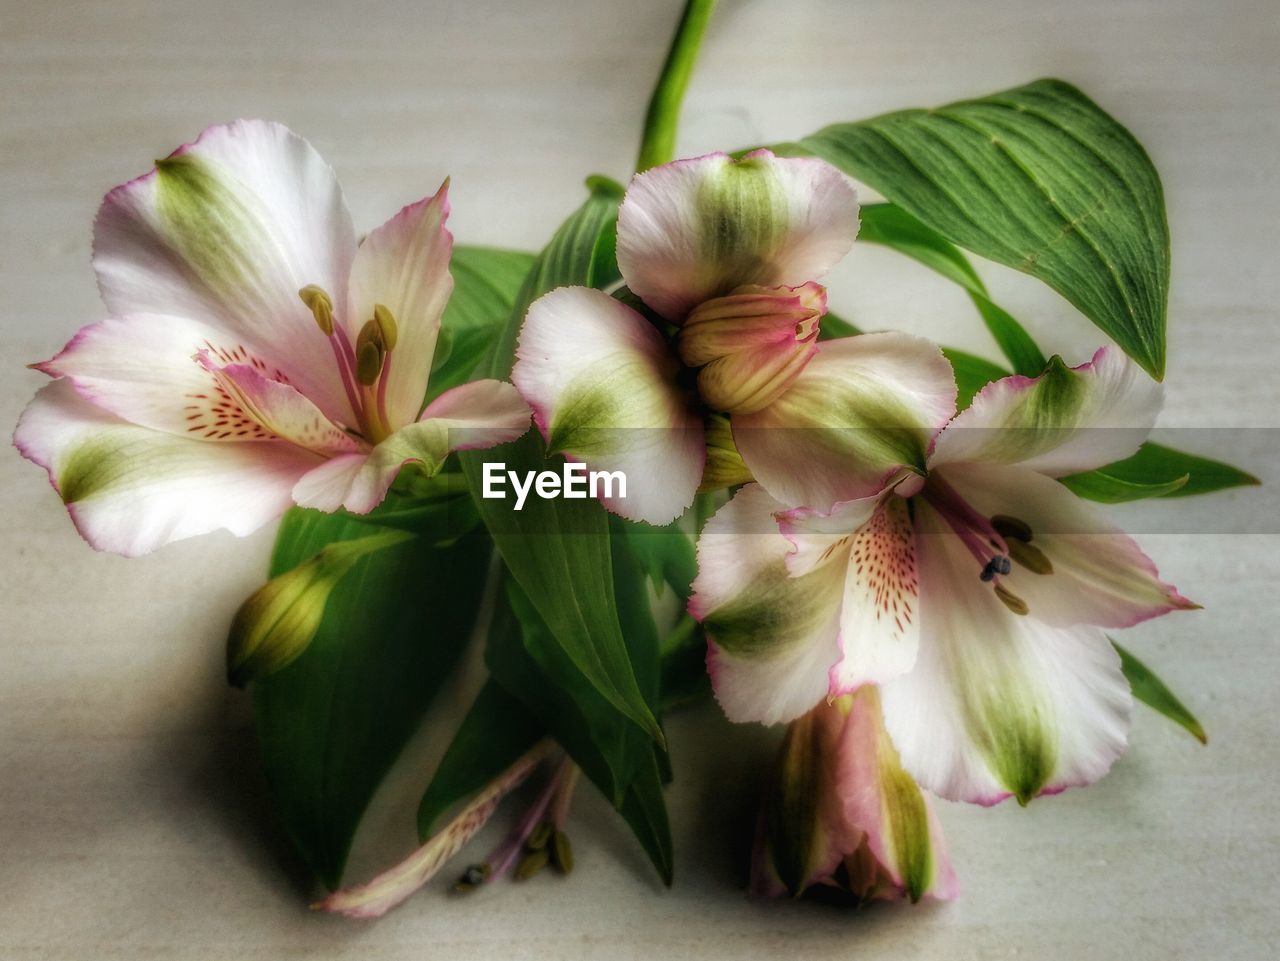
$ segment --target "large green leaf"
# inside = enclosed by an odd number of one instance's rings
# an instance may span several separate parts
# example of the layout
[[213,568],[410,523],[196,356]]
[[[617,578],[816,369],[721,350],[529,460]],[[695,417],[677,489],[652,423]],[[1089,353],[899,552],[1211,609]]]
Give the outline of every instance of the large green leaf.
[[[424,539],[362,560],[330,598],[317,638],[307,652],[286,669],[253,685],[255,724],[282,821],[304,859],[330,888],[338,884],[357,823],[371,796],[433,698],[474,622],[488,548],[475,536],[450,549],[447,544],[473,526],[476,518],[469,496],[454,496],[447,477],[402,485],[415,493],[431,494],[433,501],[391,498],[371,516],[359,517],[293,510],[280,526],[271,574],[293,568],[331,542],[367,535],[381,526],[428,533]],[[445,314],[430,395],[465,381],[475,365],[476,348],[505,323],[532,257],[525,254],[458,246],[451,265],[456,284]]]
[[1119,644],[1112,640],[1113,645],[1120,656],[1122,670],[1129,682],[1134,697],[1176,723],[1202,743],[1207,743],[1207,734],[1198,720],[1159,678],[1144,664]]
[[1009,376],[1009,372],[998,365],[970,353],[953,348],[943,347],[943,352],[952,366],[957,385],[957,411],[964,410],[971,404],[974,396],[988,383]]
[[482,247],[455,246],[450,265],[456,293],[451,297],[444,314],[429,386],[428,401],[449,389],[469,381],[481,360],[487,356],[499,331],[504,328],[523,283],[534,261],[533,254]]
[[859,122],[832,125],[801,141],[800,146],[840,167],[949,240],[980,255],[1036,276],[1061,293],[1156,378],[1163,377],[1170,252],[1161,182],[1146,153],[1129,132],[1073,86],[1049,78],[997,94],[929,110],[905,110]]
[[[289,666],[250,685],[260,749],[282,821],[299,852],[322,881],[331,888],[338,885],[356,826],[372,795],[444,681],[469,636],[477,611],[491,548],[479,531],[446,546],[436,543],[449,532],[441,528],[359,560],[331,594],[318,633],[306,651]],[[273,577],[292,568],[334,541],[366,536],[375,528],[347,517],[294,509],[283,521],[271,567]]]
[[[560,465],[560,458],[548,460],[540,436],[532,430],[520,440],[485,452],[464,452],[460,457],[481,514],[512,576],[537,609],[555,645],[615,711],[655,739],[662,739],[660,728],[639,687],[625,645],[614,599],[608,516],[597,501],[531,498],[518,513],[510,501],[480,498],[482,470],[485,462],[500,462],[513,471],[537,471]],[[614,253],[620,186],[594,177],[589,198],[560,228],[535,263],[488,365],[490,376],[508,377],[519,329],[529,303],[547,291],[562,285],[606,286],[617,278]]]
[[1145,488],[1155,492],[1146,496],[1177,497],[1208,493],[1235,487],[1259,485],[1260,481],[1252,475],[1225,463],[1180,451],[1148,441],[1133,456],[1095,470],[1063,478],[1063,482],[1082,497],[1108,502],[1135,498],[1103,496],[1109,491],[1127,488],[1139,490]]
[[[657,746],[621,717],[584,677],[573,678],[573,667],[548,637],[549,632],[533,604],[514,581],[509,581],[497,605],[485,660],[495,680],[533,712],[589,778],[624,817],[667,884],[671,881],[672,847],[668,819],[661,790],[662,754]],[[645,673],[645,687],[657,691],[657,649],[649,656],[637,657],[640,662],[654,662]],[[631,634],[633,645],[641,646],[650,642],[644,631]],[[616,762],[620,756],[633,759],[629,770],[620,773]]]
[[1171,481],[1154,483],[1137,483],[1121,479],[1109,474],[1103,469],[1061,478],[1061,482],[1079,497],[1096,502],[1110,504],[1123,503],[1174,494],[1188,483],[1189,475],[1184,475]]
[[991,334],[1016,372],[1028,376],[1038,376],[1048,362],[1037,345],[1018,321],[991,300],[983,282],[964,254],[940,235],[893,204],[876,204],[863,207],[861,213],[862,224],[859,234],[861,240],[885,245],[911,257],[963,287],[967,292]]

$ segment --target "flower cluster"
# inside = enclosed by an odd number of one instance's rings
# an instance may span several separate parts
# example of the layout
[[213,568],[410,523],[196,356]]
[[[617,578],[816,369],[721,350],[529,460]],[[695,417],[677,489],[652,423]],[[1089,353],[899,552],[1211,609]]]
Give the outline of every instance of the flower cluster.
[[1070,368],[1055,356],[1039,377],[1008,377],[989,384],[959,413],[953,371],[936,344],[904,334],[880,333],[818,341],[827,294],[815,281],[851,248],[858,226],[855,194],[840,172],[816,159],[782,159],[760,150],[736,161],[723,154],[676,162],[635,177],[620,208],[618,263],[638,310],[595,290],[562,287],[531,305],[513,376],[551,448],[594,465],[627,467],[649,478],[650,498],[603,504],[623,516],[661,524],[684,512],[704,476],[704,423],[723,416],[747,482],[709,521],[699,539],[690,611],[710,640],[707,664],[718,701],[733,722],[792,723],[781,763],[779,810],[804,809],[819,822],[812,841],[771,829],[758,851],[757,880],[765,889],[779,876],[793,892],[831,877],[836,859],[845,865],[845,884],[865,893],[952,891],[950,868],[903,874],[906,847],[925,865],[942,858],[919,787],[950,800],[990,805],[1012,796],[1021,802],[1100,779],[1126,746],[1131,694],[1117,654],[1104,632],[1194,605],[1158,578],[1155,566],[1134,542],[1054,479],[1125,459],[1144,441],[1161,406],[1161,388],[1114,348],[1101,348],[1089,362]]
[[[932,798],[991,805],[1013,796],[1020,803],[1100,779],[1126,747],[1132,692],[1107,631],[1191,607],[1132,540],[1058,481],[1137,452],[1160,411],[1161,388],[1114,346],[1073,367],[1054,357],[1038,375],[997,378],[959,410],[953,366],[931,340],[892,332],[825,338],[826,272],[852,249],[860,226],[857,195],[847,176],[820,158],[716,154],[659,165],[634,177],[616,214],[617,289],[561,286],[535,298],[521,318],[510,384],[486,377],[436,392],[430,381],[451,280],[447,184],[358,241],[334,174],[306,142],[279,125],[243,121],[214,128],[106,197],[95,224],[94,265],[108,314],[36,368],[53,378],[25,410],[14,438],[23,455],[46,469],[78,529],[94,547],[132,556],[217,528],[244,535],[296,506],[360,516],[375,512],[401,473],[434,476],[455,452],[517,441],[534,425],[549,455],[626,476],[628,488],[600,496],[604,508],[638,525],[669,525],[699,502],[717,509],[699,532],[687,612],[705,634],[711,688],[730,721],[788,725],[759,819],[751,886],[761,895],[835,887],[856,899],[952,897],[956,889]],[[363,917],[382,913],[424,883],[484,824],[503,796],[548,762],[555,768],[528,814],[489,859],[467,871],[461,886],[573,864],[564,823],[578,770],[575,744],[541,737],[481,779],[469,805],[404,863],[364,886],[330,895],[323,907]],[[236,615],[228,667],[236,684],[287,668],[321,629],[327,599],[356,564],[419,536],[411,527],[335,542],[259,590]]]

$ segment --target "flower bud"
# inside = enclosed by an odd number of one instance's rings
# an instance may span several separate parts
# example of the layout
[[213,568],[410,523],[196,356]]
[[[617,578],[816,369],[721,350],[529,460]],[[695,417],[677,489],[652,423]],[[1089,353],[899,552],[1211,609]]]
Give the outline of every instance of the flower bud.
[[359,559],[370,552],[407,540],[413,536],[404,532],[391,531],[353,540],[334,542],[296,567],[268,581],[246,600],[236,613],[229,633],[227,649],[227,673],[230,684],[242,687],[254,678],[281,670],[304,652],[318,633],[328,599],[334,587]]
[[706,447],[706,458],[702,480],[699,489],[700,494],[722,490],[751,482],[754,477],[743,461],[734,441],[729,420],[725,415],[712,413],[707,417],[705,425]]
[[762,810],[752,866],[752,891],[759,895],[800,894],[817,884],[838,889],[858,900],[907,898],[914,902],[925,896],[946,900],[956,895],[956,883],[937,824],[925,795],[900,765],[898,755],[884,727],[877,687],[867,686],[830,704],[825,701],[790,725],[782,747],[775,782]]
[[826,293],[822,286],[811,282],[797,288],[744,286],[727,295],[705,302],[691,312],[679,332],[676,345],[684,364],[699,368],[698,385],[703,401],[713,409],[730,413],[751,413],[767,406],[783,393],[816,352],[819,322],[826,309]]

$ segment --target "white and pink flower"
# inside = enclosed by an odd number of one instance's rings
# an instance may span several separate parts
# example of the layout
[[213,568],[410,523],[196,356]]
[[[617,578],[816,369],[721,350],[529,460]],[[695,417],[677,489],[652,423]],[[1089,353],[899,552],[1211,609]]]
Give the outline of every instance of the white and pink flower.
[[598,469],[623,470],[629,478],[628,497],[605,500],[605,506],[624,517],[661,525],[687,509],[705,475],[708,413],[728,415],[734,443],[749,472],[774,495],[790,503],[826,505],[876,492],[904,465],[922,470],[929,440],[954,410],[954,387],[943,382],[950,369],[935,344],[906,334],[886,333],[818,343],[819,324],[826,311],[826,292],[816,281],[850,250],[859,226],[856,192],[844,175],[821,159],[779,157],[760,149],[737,161],[719,153],[658,166],[633,178],[618,214],[617,254],[622,278],[645,312],[597,290],[573,286],[554,290],[531,305],[521,332],[513,381],[529,403],[550,450]]
[[840,889],[861,901],[873,899],[950,900],[958,894],[958,885],[930,799],[903,768],[884,727],[878,691],[870,685],[854,695],[819,704],[790,724],[779,756],[776,775],[761,812],[752,866],[751,892],[760,896],[797,895],[816,885]]
[[1155,566],[1133,541],[1054,479],[1128,457],[1144,439],[1160,409],[1161,389],[1117,350],[1108,347],[1083,366],[1068,368],[1055,358],[1039,378],[1011,377],[989,384],[938,436],[923,475],[906,472],[882,494],[839,503],[831,511],[789,507],[758,485],[747,486],[706,525],[698,547],[699,571],[690,608],[712,639],[708,661],[717,697],[731,720],[771,723],[797,718],[818,702],[879,684],[886,725],[904,765],[922,786],[945,798],[991,804],[1013,795],[1021,801],[1100,779],[1126,746],[1131,694],[1117,655],[1102,629],[1126,627],[1171,611],[1195,606],[1158,578]]
[[444,393],[423,409],[442,313],[452,290],[447,184],[434,196],[407,207],[359,244],[335,174],[308,143],[277,123],[241,121],[209,129],[144,175],[108,193],[95,224],[94,264],[109,319],[82,329],[58,355],[35,367],[57,379],[38,393],[19,422],[14,441],[23,455],[45,468],[83,536],[97,548],[134,556],[177,540],[221,528],[246,535],[294,505],[365,513],[380,503],[402,465],[413,461],[434,472],[452,449],[488,446],[516,438],[527,429],[529,411],[512,386],[490,380],[467,384]]

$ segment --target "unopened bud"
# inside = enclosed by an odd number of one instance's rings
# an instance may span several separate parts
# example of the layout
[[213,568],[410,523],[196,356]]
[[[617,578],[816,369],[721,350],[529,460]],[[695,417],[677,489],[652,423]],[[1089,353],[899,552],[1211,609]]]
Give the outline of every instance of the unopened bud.
[[705,429],[706,447],[706,460],[699,492],[708,493],[748,483],[753,480],[753,476],[745,464],[735,444],[729,419],[721,414],[712,414],[707,417]]
[[241,687],[254,678],[275,672],[288,665],[305,651],[318,632],[329,596],[337,583],[363,555],[413,537],[406,532],[390,531],[354,540],[334,542],[296,567],[268,581],[243,603],[234,617],[227,643],[227,673],[230,684]]
[[744,286],[730,294],[701,304],[690,313],[677,336],[677,347],[682,360],[691,367],[700,367],[697,384],[703,401],[712,409],[729,413],[750,413],[768,406],[787,389],[816,353],[819,322],[826,309],[825,289],[812,282],[796,288]]

